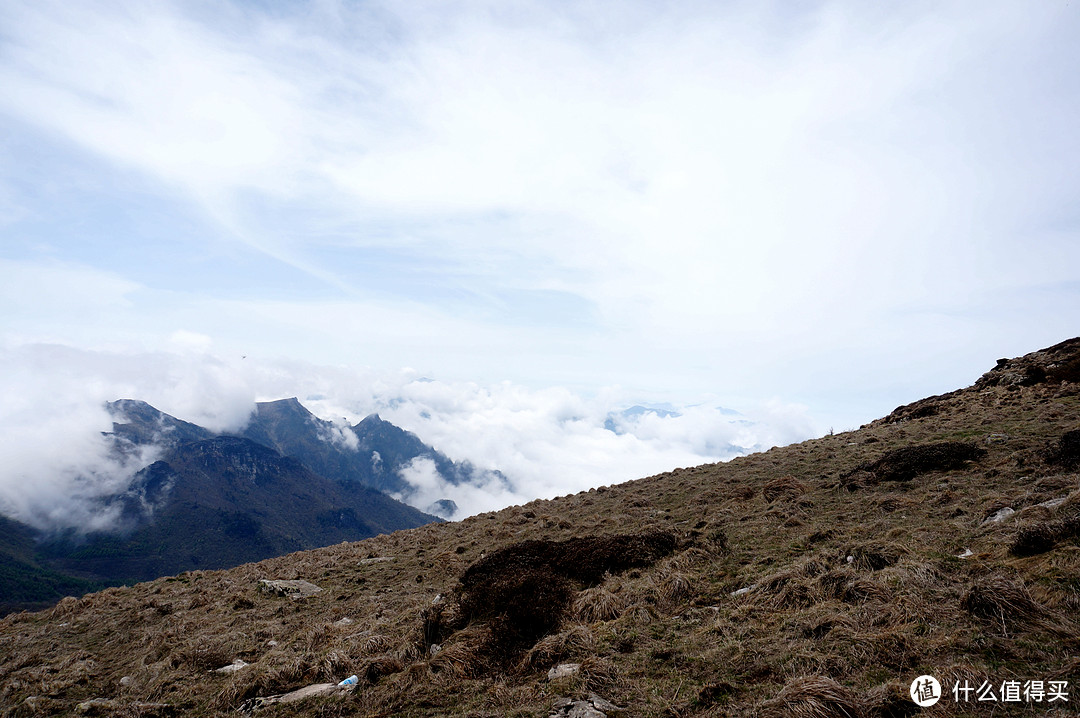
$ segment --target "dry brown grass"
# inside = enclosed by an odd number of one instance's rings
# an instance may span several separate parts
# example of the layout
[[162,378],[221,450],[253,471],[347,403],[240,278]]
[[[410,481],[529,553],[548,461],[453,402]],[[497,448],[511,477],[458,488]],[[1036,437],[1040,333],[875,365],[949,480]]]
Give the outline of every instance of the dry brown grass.
[[573,604],[571,611],[576,620],[588,623],[613,620],[619,617],[625,608],[624,598],[602,586],[598,586],[586,589],[579,593]]
[[766,577],[758,583],[756,589],[749,594],[750,600],[763,602],[772,607],[779,608],[806,607],[811,606],[823,600],[826,596],[821,578],[827,578],[825,585],[831,585],[827,563],[817,560],[809,560],[772,574]]
[[596,639],[592,631],[587,625],[579,623],[570,626],[556,634],[545,637],[536,643],[527,653],[522,662],[522,666],[535,670],[546,670],[559,662],[587,657],[596,651]]
[[875,571],[894,565],[906,554],[906,550],[902,545],[890,542],[872,541],[853,546],[848,555],[852,556],[855,567],[860,570]]
[[1018,556],[1030,556],[1050,551],[1059,543],[1080,536],[1080,510],[1076,510],[1075,504],[1068,507],[1072,512],[1059,518],[1032,521],[1020,527],[1010,547],[1010,552]]
[[776,697],[765,702],[762,706],[762,715],[767,717],[786,718],[862,718],[866,715],[862,703],[852,690],[825,676],[807,676],[790,681]]
[[808,492],[808,486],[793,475],[786,475],[775,478],[769,481],[762,486],[762,495],[767,502],[772,502],[782,498],[787,499],[794,499]]
[[446,673],[460,678],[480,676],[487,670],[486,647],[492,639],[491,632],[486,626],[474,625],[456,633],[451,640],[441,646],[437,653],[431,658],[428,664],[432,673]]
[[1051,612],[1035,600],[1026,585],[1017,579],[999,575],[992,575],[976,581],[964,596],[961,605],[965,611],[995,629],[999,629],[1003,635],[1034,627],[1058,627],[1061,621],[1055,621]]

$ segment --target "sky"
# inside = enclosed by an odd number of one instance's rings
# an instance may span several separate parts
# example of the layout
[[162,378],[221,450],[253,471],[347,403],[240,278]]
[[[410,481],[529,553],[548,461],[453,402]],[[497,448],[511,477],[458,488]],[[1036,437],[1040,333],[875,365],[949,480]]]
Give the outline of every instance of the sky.
[[[90,495],[123,483],[133,467],[107,466],[98,433],[110,427],[100,403],[128,395],[221,431],[243,425],[254,401],[296,396],[324,418],[379,412],[450,455],[507,473],[512,491],[463,499],[480,509],[728,457],[733,452],[857,427],[906,402],[970,384],[1000,357],[1021,355],[1075,335],[1080,317],[1080,43],[1080,6],[1070,2],[578,2],[164,2],[0,0],[0,465],[0,508],[27,517],[61,494]],[[602,428],[606,416],[637,404],[675,409],[680,416],[638,415],[620,436]]]

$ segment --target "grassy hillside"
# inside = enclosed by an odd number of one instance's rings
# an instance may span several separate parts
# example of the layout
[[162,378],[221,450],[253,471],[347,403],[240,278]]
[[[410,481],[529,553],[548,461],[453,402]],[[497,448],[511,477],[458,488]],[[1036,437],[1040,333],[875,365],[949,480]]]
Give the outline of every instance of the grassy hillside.
[[[87,713],[236,715],[241,706],[260,716],[547,716],[592,693],[608,716],[910,716],[920,711],[907,695],[915,676],[935,674],[949,695],[925,714],[1077,716],[1080,636],[1080,339],[996,367],[971,388],[917,402],[863,428],[714,465],[696,467],[478,516],[263,561],[224,571],[200,571],[64,601],[49,611],[11,615],[0,622],[0,700],[6,715],[52,714],[97,697],[109,701],[82,707]],[[958,682],[999,684],[1014,680],[1068,681],[1069,703],[955,703],[950,690]],[[259,708],[256,699],[357,673],[361,680],[354,690]],[[307,579],[325,590],[297,601],[257,592],[261,579]],[[581,664],[576,673],[549,679],[548,670],[566,661]],[[212,671],[238,658],[251,664],[229,675]]]

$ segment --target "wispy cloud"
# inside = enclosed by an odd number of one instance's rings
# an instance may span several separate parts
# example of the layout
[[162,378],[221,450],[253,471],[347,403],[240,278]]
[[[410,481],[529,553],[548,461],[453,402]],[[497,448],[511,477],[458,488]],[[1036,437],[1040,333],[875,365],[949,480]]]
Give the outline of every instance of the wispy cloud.
[[[1061,189],[1078,147],[1067,127],[1077,88],[1054,59],[1072,13],[993,2],[974,15],[961,4],[867,10],[838,2],[797,10],[753,4],[690,5],[664,10],[633,5],[619,19],[595,6],[556,9],[548,5],[326,4],[269,15],[239,4],[212,10],[184,4],[43,4],[9,6],[2,69],[7,111],[101,157],[190,194],[233,236],[336,286],[364,292],[365,250],[388,248],[462,272],[481,293],[508,286],[574,291],[613,320],[690,330],[718,316],[741,328],[789,316],[792,302],[813,297],[817,306],[838,309],[858,292],[867,311],[896,305],[896,295],[963,297],[971,283],[1017,281],[1016,267],[1003,256],[1019,226],[1072,196]],[[1062,243],[1042,238],[1030,250],[1040,258],[1062,249]],[[352,262],[333,261],[342,246],[354,249]],[[730,309],[752,301],[750,318]],[[920,258],[934,250],[935,268]]]

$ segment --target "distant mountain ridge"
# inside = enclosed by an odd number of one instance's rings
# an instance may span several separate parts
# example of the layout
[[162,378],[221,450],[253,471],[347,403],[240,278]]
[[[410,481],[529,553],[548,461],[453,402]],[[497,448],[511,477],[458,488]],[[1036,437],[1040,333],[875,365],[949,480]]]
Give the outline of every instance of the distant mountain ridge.
[[381,419],[378,414],[372,414],[350,427],[323,420],[313,415],[295,398],[258,403],[252,418],[240,435],[275,449],[281,453],[298,459],[310,469],[328,478],[345,483],[357,482],[390,494],[408,497],[413,488],[400,476],[399,471],[418,458],[429,458],[446,482],[456,485],[470,481],[476,470],[469,462],[456,463],[409,432]]
[[[0,614],[14,608],[45,606],[61,597],[118,583],[146,580],[194,569],[221,568],[344,541],[353,541],[437,521],[437,517],[404,504],[387,494],[407,498],[412,489],[399,472],[417,459],[429,459],[448,483],[457,484],[472,479],[475,469],[466,463],[456,463],[410,433],[372,414],[354,426],[326,421],[311,414],[296,398],[258,403],[248,424],[240,432],[221,434],[171,416],[140,400],[123,399],[106,404],[115,421],[107,434],[117,455],[127,459],[151,456],[157,459],[139,471],[124,491],[99,499],[100,510],[116,515],[115,532],[43,532],[9,518],[0,519]],[[441,500],[433,508],[445,516],[457,510],[452,500]]]
[[[378,414],[371,414],[352,427],[318,418],[294,398],[257,403],[249,423],[234,435],[241,436],[297,460],[314,473],[343,484],[357,483],[407,500],[414,488],[400,476],[400,471],[416,459],[428,458],[447,482],[455,485],[472,481],[478,470],[468,462],[455,462],[425,443],[414,434],[381,419]],[[208,430],[168,415],[141,401],[127,399],[109,403],[108,407],[116,419],[111,435],[116,437],[119,449],[129,451],[136,446],[156,445],[170,448],[186,442],[209,438],[216,435]]]

